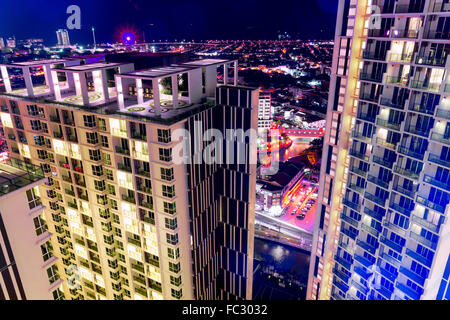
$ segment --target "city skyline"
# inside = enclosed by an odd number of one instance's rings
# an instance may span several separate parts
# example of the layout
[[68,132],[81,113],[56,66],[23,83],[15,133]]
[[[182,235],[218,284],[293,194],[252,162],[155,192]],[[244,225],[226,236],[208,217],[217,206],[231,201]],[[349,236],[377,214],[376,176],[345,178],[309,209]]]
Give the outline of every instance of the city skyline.
[[[271,8],[271,2],[267,0],[261,1],[246,1],[242,2],[235,0],[224,2],[196,1],[188,3],[176,0],[169,3],[137,0],[93,1],[82,0],[76,3],[81,9],[81,30],[68,30],[72,43],[87,45],[93,43],[91,28],[95,26],[97,43],[112,43],[121,41],[120,34],[124,31],[134,32],[138,41],[143,43],[144,39],[148,42],[162,40],[192,40],[221,39],[225,40],[238,39],[267,40],[276,39],[279,33],[288,33],[292,39],[322,39],[327,40],[333,38],[337,4],[336,0],[317,0],[305,2],[290,0],[282,0],[276,8]],[[43,38],[48,46],[56,44],[55,32],[59,29],[67,29],[66,21],[69,16],[66,12],[67,7],[75,3],[65,0],[54,4],[41,11],[39,2],[23,0],[3,4],[4,9],[0,13],[2,24],[0,37],[7,38],[14,36],[18,39]],[[225,12],[223,21],[214,18],[218,12]],[[114,6],[106,12],[103,9],[106,4]],[[304,15],[305,12],[314,12],[315,15]],[[30,24],[39,27],[30,29]],[[252,12],[251,17],[246,12]]]

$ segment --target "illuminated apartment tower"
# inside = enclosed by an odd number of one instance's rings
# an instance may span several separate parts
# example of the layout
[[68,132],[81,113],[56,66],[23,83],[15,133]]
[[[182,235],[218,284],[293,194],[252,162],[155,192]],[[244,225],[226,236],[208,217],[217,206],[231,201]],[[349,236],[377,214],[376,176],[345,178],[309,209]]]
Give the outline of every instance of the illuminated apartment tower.
[[57,38],[57,42],[58,46],[70,46],[70,43],[68,31],[65,29],[60,29],[56,31]]
[[272,91],[261,89],[260,91],[259,98],[258,121],[258,130],[261,132],[267,131],[271,127],[272,123],[271,100],[271,93]]
[[448,1],[355,1],[340,1],[334,53],[333,74],[330,90],[321,179],[320,197],[310,269],[308,299],[449,299],[450,247],[448,212],[450,181],[450,81],[449,77],[450,61],[448,57],[450,50],[450,6]]
[[[210,128],[222,130],[229,128],[257,129],[258,90],[237,86],[237,61],[208,59],[164,67],[135,71],[132,63],[104,63],[84,64],[76,60],[45,60],[0,66],[7,93],[0,95],[2,127],[12,156],[41,166],[50,182],[40,187],[41,198],[46,207],[45,220],[52,235],[53,252],[58,258],[57,267],[66,299],[251,299],[256,168],[248,161],[256,146],[244,141],[231,143],[231,149],[244,159],[245,164],[200,164],[196,162],[210,142],[203,142],[196,137]],[[177,129],[187,129],[192,151],[184,156],[192,162],[179,162]],[[26,88],[15,88],[9,77],[9,68],[22,68]],[[31,81],[30,70],[43,66],[46,84],[37,86]],[[234,64],[234,79],[226,77],[220,86],[217,82],[217,68],[227,69]]]
[[51,234],[42,218],[44,207],[40,202],[38,186],[43,184],[47,181],[40,167],[34,166],[15,159],[11,159],[0,164],[0,300],[24,300],[47,299],[64,299],[61,289],[61,281],[56,270],[57,259],[53,254],[52,244],[50,240]]

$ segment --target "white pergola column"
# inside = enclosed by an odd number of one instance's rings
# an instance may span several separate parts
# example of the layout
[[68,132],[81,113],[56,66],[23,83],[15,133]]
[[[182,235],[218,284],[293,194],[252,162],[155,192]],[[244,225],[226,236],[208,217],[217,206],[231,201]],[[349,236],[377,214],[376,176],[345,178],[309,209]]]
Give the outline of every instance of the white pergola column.
[[174,109],[178,108],[179,105],[178,100],[178,76],[176,73],[175,75],[171,75],[172,93],[173,107]]
[[51,70],[51,65],[47,64],[43,66],[43,68],[45,79],[46,84],[49,88],[50,89],[50,93],[54,94],[54,85],[53,78]]
[[103,98],[105,102],[109,101],[109,94],[107,85],[106,80],[106,69],[96,71],[92,72],[93,76],[95,91],[101,93]]
[[0,66],[0,69],[4,85],[5,85],[5,89],[7,93],[10,93],[12,91],[11,84],[9,77],[8,71],[6,66]]
[[23,67],[22,70],[26,88],[27,89],[27,93],[29,97],[34,97],[34,92],[33,87],[30,70],[29,67]]
[[160,79],[155,78],[153,79],[152,80],[152,88],[153,94],[154,106],[155,114],[160,115],[161,113],[160,93],[159,86],[159,81]]
[[143,88],[143,86],[142,79],[140,79],[136,78],[135,81],[136,85],[137,97],[138,104],[141,105],[144,103]]
[[57,100],[62,100],[61,91],[59,84],[58,76],[56,71],[51,71],[51,77],[53,85],[53,91],[52,91],[52,88],[51,91],[52,92],[54,92],[56,101]]
[[77,93],[77,95],[81,95],[82,96],[83,104],[86,105],[90,105],[89,101],[88,90],[86,80],[85,72],[77,72],[79,73],[74,73],[75,85]]
[[122,110],[126,109],[125,108],[124,96],[123,83],[122,78],[116,75],[115,78],[116,87],[118,100],[119,109]]
[[224,85],[227,85],[228,83],[228,65],[226,62],[224,65]]
[[198,68],[188,71],[188,86],[189,100],[189,104],[195,103],[199,103],[201,101],[202,95],[202,68]]
[[234,86],[237,86],[238,84],[238,61],[235,61],[234,64]]
[[205,86],[206,96],[209,97],[214,97],[217,85],[217,66],[208,66],[210,67],[206,67],[205,74]]

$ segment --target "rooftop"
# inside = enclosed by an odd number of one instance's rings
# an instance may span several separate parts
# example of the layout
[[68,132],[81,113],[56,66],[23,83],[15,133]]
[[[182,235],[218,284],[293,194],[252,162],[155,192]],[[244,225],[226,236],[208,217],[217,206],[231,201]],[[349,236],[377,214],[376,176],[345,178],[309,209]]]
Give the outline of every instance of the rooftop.
[[8,159],[7,161],[0,163],[0,197],[11,192],[24,187],[28,185],[32,184],[40,180],[45,179],[42,169],[39,167],[29,164],[17,159]]
[[99,70],[104,69],[114,68],[125,64],[123,63],[116,63],[98,62],[100,63],[95,63],[89,64],[70,66],[62,68],[55,68],[51,70],[66,72],[86,72]]
[[49,64],[58,64],[63,63],[69,61],[66,59],[46,59],[42,60],[35,60],[23,62],[18,62],[14,63],[2,64],[8,67],[36,67]]

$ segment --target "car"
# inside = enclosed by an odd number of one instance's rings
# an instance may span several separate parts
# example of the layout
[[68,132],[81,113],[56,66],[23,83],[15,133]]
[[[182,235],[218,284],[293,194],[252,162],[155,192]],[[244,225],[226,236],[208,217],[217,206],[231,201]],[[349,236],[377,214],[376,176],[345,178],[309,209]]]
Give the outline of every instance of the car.
[[295,217],[299,220],[301,220],[305,219],[306,215],[305,214],[301,214]]

